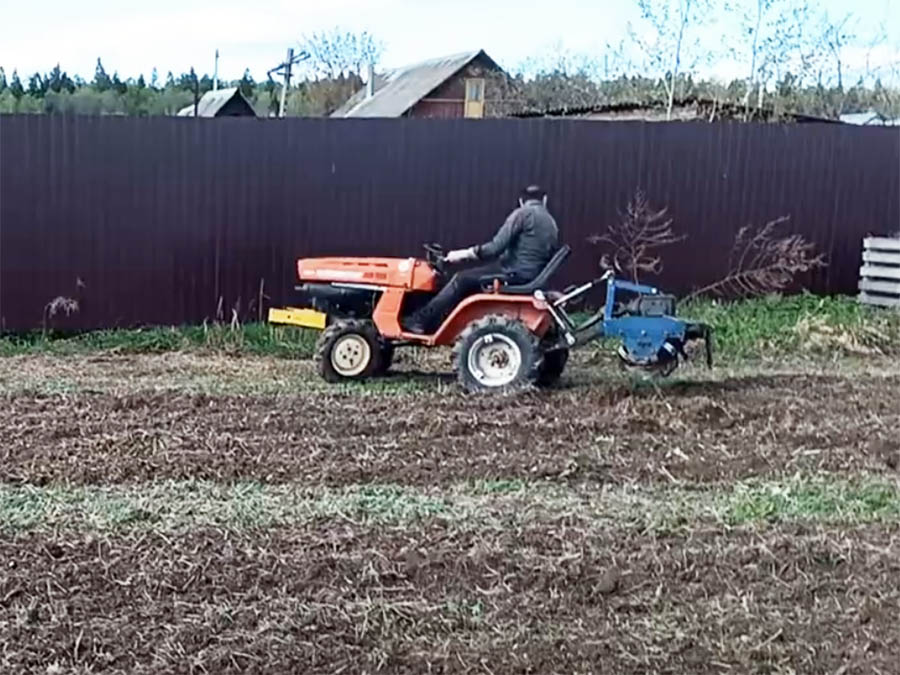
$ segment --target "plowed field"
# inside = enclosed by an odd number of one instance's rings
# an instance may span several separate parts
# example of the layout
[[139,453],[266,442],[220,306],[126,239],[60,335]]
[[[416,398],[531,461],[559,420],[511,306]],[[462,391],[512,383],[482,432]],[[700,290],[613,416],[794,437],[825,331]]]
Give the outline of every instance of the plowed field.
[[711,371],[689,369],[662,383],[637,382],[582,356],[556,390],[493,396],[461,396],[439,357],[400,362],[397,375],[362,387],[320,385],[307,362],[170,353],[163,356],[27,356],[0,361],[0,673],[450,672],[455,673],[646,672],[898,673],[900,664],[900,370],[888,360],[771,365]]

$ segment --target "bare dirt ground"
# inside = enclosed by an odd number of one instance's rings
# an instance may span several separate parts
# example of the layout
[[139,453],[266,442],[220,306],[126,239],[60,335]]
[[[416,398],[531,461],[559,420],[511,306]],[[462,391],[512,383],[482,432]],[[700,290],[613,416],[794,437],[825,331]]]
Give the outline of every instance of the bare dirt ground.
[[[637,672],[900,673],[900,433],[900,369],[890,361],[784,364],[715,371],[691,370],[670,382],[643,385],[583,360],[555,390],[490,397],[463,397],[432,358],[400,363],[401,375],[365,387],[327,388],[316,381],[307,362],[176,354],[159,356],[19,357],[0,360],[0,533],[0,673],[449,672],[457,673]],[[690,494],[700,495],[688,516],[651,527],[649,515],[672,511]],[[619,521],[618,503],[633,490],[645,496]],[[296,505],[293,490],[316,491],[315,508]],[[815,485],[877,485],[877,489],[824,491]],[[227,513],[212,526],[196,515],[206,508]],[[739,504],[732,499],[759,484],[769,486]],[[731,503],[726,519],[707,504]],[[272,522],[259,515],[268,509],[282,514]]]
[[[408,390],[409,380],[401,375],[387,380],[387,389],[334,390],[319,386],[305,365],[291,364],[296,372],[268,381],[269,362],[226,362],[219,383],[224,392],[185,388],[156,389],[151,384],[172,365],[166,356],[100,361],[96,376],[88,370],[58,393],[38,389],[47,382],[34,374],[29,385],[0,395],[0,425],[5,435],[0,451],[0,481],[39,484],[50,482],[93,483],[140,481],[158,478],[253,479],[268,482],[300,480],[335,485],[376,481],[420,485],[449,483],[468,478],[543,478],[621,483],[632,481],[718,481],[803,471],[897,470],[900,461],[899,369],[745,373],[714,378],[699,370],[693,377],[639,387],[596,370],[554,391],[486,397],[466,397],[435,374],[411,381],[422,386]],[[195,359],[201,370],[194,385],[210,376]],[[61,369],[37,363],[38,373]],[[214,360],[204,365],[213,373],[219,364]]]

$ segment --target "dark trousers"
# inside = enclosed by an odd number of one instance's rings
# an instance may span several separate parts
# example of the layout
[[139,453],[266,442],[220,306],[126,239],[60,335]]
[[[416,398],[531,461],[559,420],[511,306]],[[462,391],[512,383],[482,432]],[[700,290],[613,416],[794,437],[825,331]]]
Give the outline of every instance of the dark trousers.
[[448,283],[423,307],[416,314],[415,319],[421,322],[428,331],[436,330],[440,324],[463,299],[480,291],[482,282],[493,275],[497,276],[503,281],[513,284],[527,283],[530,279],[518,273],[506,271],[502,271],[499,265],[494,264],[460,271],[454,275]]

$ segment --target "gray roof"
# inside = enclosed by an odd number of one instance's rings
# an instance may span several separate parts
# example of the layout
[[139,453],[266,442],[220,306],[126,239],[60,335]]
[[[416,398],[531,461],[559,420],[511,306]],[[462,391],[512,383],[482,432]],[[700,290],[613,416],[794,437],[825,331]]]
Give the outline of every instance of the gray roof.
[[[236,94],[242,97],[237,87],[207,91],[199,100],[197,110],[197,117],[214,117],[222,107],[232,99]],[[194,105],[192,103],[178,111],[177,116],[194,117]]]
[[848,124],[861,125],[884,126],[900,126],[900,118],[892,119],[885,117],[873,110],[870,110],[865,112],[844,114],[839,117],[841,121]]
[[416,64],[395,69],[376,75],[374,97],[366,99],[366,86],[358,91],[330,116],[335,117],[399,117],[441,84],[480,55],[486,55],[481,49],[432,59]]

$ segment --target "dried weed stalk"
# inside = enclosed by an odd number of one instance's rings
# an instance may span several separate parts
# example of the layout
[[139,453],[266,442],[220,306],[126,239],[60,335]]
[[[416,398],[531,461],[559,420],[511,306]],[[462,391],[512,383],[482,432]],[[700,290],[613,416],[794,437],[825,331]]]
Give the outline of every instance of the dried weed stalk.
[[62,296],[58,296],[45,305],[44,309],[43,324],[43,331],[44,335],[48,334],[50,321],[58,314],[64,313],[67,317],[79,311],[80,307],[78,300],[73,298]]
[[789,220],[789,216],[782,216],[757,229],[747,226],[740,229],[736,236],[729,263],[729,272],[725,277],[699,289],[687,296],[687,300],[706,295],[735,298],[758,296],[783,290],[791,284],[797,274],[808,272],[814,268],[827,266],[823,254],[814,255],[815,244],[808,241],[799,233],[780,237],[777,229]]
[[613,269],[627,276],[637,284],[641,273],[659,274],[662,270],[662,258],[655,251],[664,246],[683,240],[685,236],[676,234],[672,228],[672,219],[667,216],[667,207],[660,210],[652,208],[643,191],[639,189],[628,204],[625,212],[617,224],[609,226],[605,234],[592,236],[587,239],[592,244],[607,247],[611,250],[602,255],[600,265],[605,269]]

